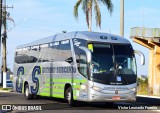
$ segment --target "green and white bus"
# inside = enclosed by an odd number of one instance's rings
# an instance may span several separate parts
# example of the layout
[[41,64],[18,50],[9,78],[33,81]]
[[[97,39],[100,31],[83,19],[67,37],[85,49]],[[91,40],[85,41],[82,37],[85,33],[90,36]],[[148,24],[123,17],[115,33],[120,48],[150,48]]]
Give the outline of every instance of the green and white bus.
[[138,51],[134,51],[130,42],[126,39],[122,37],[110,34],[105,33],[91,32],[75,32],[63,33],[42,39],[26,44],[18,46],[15,51],[14,75],[16,76],[14,90],[20,93],[24,93],[26,99],[32,99],[36,95],[52,97],[59,98],[63,98],[67,100],[69,104],[73,105],[75,101],[94,102],[134,102],[136,99],[136,92],[137,82],[136,84],[137,73],[136,62],[134,53],[136,52],[140,54],[142,59],[142,65],[144,62],[144,55]]

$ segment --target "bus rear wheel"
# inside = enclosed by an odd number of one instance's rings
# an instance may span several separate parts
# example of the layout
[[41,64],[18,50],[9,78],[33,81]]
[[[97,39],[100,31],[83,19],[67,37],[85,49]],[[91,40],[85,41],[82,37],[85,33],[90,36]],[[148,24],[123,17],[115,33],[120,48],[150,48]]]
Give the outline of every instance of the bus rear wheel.
[[26,99],[29,100],[33,99],[34,97],[34,95],[29,93],[29,85],[27,83],[25,86],[25,90],[24,94]]
[[65,92],[65,99],[68,103],[70,106],[74,106],[75,104],[74,100],[73,99],[73,92],[71,87],[70,87],[66,89]]

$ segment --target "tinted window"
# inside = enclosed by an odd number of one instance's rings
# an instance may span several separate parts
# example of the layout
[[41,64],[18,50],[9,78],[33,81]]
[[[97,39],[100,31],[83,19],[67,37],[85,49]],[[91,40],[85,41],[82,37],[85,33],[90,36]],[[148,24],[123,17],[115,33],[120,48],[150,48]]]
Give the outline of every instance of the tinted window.
[[86,40],[78,39],[73,39],[74,50],[75,52],[77,65],[79,72],[86,77],[87,77],[87,63],[86,58],[87,60],[85,52],[83,50],[79,49],[80,46],[87,47],[87,41]]
[[83,50],[80,55],[80,59],[78,69],[80,73],[86,77],[87,77],[87,59],[86,54]]
[[114,45],[113,48],[114,46],[114,51],[115,55],[121,55],[132,56],[133,54],[133,50],[131,45]]
[[[53,49],[49,48],[49,44],[43,44],[43,45],[40,45],[40,55],[39,55],[39,62],[49,62],[49,61],[53,61],[53,58],[48,56],[52,56],[52,51],[51,51]],[[45,45],[45,46],[44,46]]]
[[103,72],[107,72],[114,66],[113,61],[113,50],[112,45],[105,44],[103,47],[103,44],[94,44],[94,48],[92,52],[92,64],[94,64],[94,68],[99,71]]
[[80,57],[79,59],[80,53],[83,51],[79,49],[79,46],[87,47],[87,41],[86,40],[78,39],[73,39],[74,51],[75,51],[77,64],[79,67],[79,61]]
[[29,49],[30,48],[25,49],[27,48],[21,48],[23,49],[18,49],[20,50],[16,51],[15,58],[15,62],[19,64],[24,63],[33,63],[38,61],[39,54],[39,50],[35,48]]
[[69,40],[66,40],[58,42],[50,43],[48,47],[42,47],[40,50],[41,54],[39,60],[41,62],[46,62],[61,61],[65,61],[70,62],[72,59],[71,49],[70,45],[70,41]]
[[42,62],[46,62],[61,61],[65,61],[69,63],[73,62],[71,51],[70,41],[68,40],[63,40],[63,41],[46,44],[43,44],[38,46],[34,46],[30,48],[32,49],[24,50],[22,49],[21,51],[17,51],[15,55],[15,62],[18,63],[29,63]]
[[72,58],[71,52],[71,48],[70,45],[69,40],[64,40],[66,41],[61,41],[60,44],[59,52],[57,53],[59,53],[59,57],[58,60],[63,61],[64,61],[68,60]]

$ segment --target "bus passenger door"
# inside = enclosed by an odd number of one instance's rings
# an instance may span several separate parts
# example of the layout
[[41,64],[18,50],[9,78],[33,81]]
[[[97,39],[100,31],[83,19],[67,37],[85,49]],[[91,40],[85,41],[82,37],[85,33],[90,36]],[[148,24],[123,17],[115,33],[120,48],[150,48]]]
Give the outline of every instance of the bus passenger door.
[[79,54],[77,58],[76,57],[77,67],[78,70],[76,72],[74,76],[73,84],[75,91],[74,90],[75,96],[74,94],[75,98],[76,99],[82,101],[87,101],[88,95],[87,97],[88,93],[87,84],[88,73],[87,69],[88,71],[87,57],[86,52],[80,49],[79,50]]

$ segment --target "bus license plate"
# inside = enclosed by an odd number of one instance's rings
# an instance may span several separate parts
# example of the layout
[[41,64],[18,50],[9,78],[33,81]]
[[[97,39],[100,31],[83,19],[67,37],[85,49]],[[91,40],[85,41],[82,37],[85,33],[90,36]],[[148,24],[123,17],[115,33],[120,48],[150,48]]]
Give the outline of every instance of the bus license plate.
[[121,99],[120,96],[113,96],[112,99],[115,100],[120,100]]

